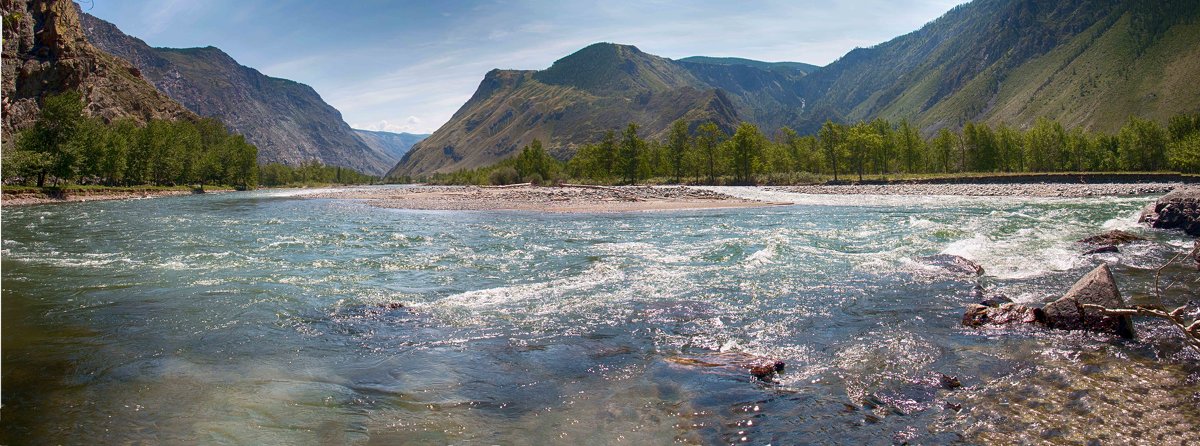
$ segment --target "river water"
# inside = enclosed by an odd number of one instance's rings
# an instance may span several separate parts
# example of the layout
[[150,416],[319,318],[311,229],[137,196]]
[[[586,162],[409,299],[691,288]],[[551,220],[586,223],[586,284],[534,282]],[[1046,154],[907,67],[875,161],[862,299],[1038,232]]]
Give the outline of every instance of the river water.
[[[1056,298],[1099,262],[1110,262],[1124,295],[1131,303],[1177,305],[1196,298],[1196,290],[1176,286],[1159,298],[1152,296],[1153,270],[1190,244],[1181,234],[1138,229],[1135,215],[1152,197],[1050,199],[793,195],[757,189],[731,189],[733,193],[799,203],[781,207],[614,214],[413,211],[375,208],[356,201],[301,198],[294,192],[263,191],[138,200],[3,208],[3,376],[0,443],[457,444],[839,444],[1045,442],[1159,443],[1200,440],[1200,355],[1182,347],[1172,326],[1137,318],[1139,337],[1131,342],[1087,333],[962,328],[959,321],[976,283],[1028,304]],[[1113,228],[1136,230],[1149,238],[1111,254],[1082,256],[1077,239]],[[734,366],[699,367],[727,357],[777,357],[788,364],[778,379],[765,383]],[[943,252],[973,259],[988,271],[979,279],[926,266],[920,257]],[[964,386],[950,390],[939,385],[940,374],[957,376]],[[1166,275],[1197,274],[1177,267]]]

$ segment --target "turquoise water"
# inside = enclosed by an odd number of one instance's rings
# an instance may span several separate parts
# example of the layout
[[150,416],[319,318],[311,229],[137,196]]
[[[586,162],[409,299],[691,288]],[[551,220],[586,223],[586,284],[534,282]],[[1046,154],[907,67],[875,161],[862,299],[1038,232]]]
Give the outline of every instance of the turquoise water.
[[[3,208],[3,386],[0,439],[3,443],[478,444],[850,443],[855,444],[919,443],[1187,439],[1200,417],[1200,355],[1180,348],[1171,326],[1141,319],[1136,342],[1065,331],[963,329],[958,323],[976,282],[1027,303],[1056,297],[1100,261],[1110,262],[1126,297],[1135,303],[1160,303],[1150,293],[1154,269],[1190,241],[1177,234],[1137,229],[1135,215],[1149,197],[1072,199],[802,196],[755,189],[730,189],[734,193],[800,202],[792,207],[614,214],[412,211],[374,208],[356,201],[301,198],[294,192],[255,192],[124,201]],[[783,359],[788,367],[774,383],[761,382],[735,367],[696,367],[679,358],[712,358],[721,352]],[[1073,241],[1113,227],[1140,231],[1153,240],[1123,247],[1123,253],[1084,257]],[[988,269],[982,279],[956,275],[922,264],[919,257],[939,253],[964,255]],[[1196,297],[1195,290],[1177,287],[1161,303],[1180,304]],[[951,391],[938,386],[938,374],[957,375],[965,386]]]

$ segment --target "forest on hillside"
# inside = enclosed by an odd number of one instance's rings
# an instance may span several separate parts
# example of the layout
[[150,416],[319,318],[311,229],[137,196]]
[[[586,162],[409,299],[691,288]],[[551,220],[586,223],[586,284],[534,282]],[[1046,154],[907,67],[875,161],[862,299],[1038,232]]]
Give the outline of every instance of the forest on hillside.
[[423,179],[435,184],[497,184],[578,181],[607,184],[668,183],[718,184],[796,184],[828,179],[838,181],[897,175],[1003,173],[1100,172],[1200,172],[1200,113],[1174,115],[1165,125],[1133,116],[1116,134],[1090,133],[1078,128],[1068,129],[1057,121],[1041,118],[1027,130],[969,122],[959,131],[943,129],[926,139],[906,119],[896,123],[881,119],[842,125],[828,120],[815,135],[801,135],[786,126],[768,136],[752,123],[741,123],[731,135],[709,121],[690,128],[684,121],[675,121],[663,141],[642,139],[637,124],[607,131],[598,142],[583,145],[567,160],[555,159],[537,140],[522,149],[517,155],[487,167],[434,175]]
[[258,165],[258,149],[239,134],[230,132],[221,122],[211,118],[195,120],[152,120],[140,126],[129,120],[119,120],[109,123],[85,115],[82,97],[76,91],[46,98],[35,126],[16,134],[13,150],[5,150],[3,160],[3,180],[5,185],[34,185],[38,187],[76,185],[133,186],[220,186],[249,189],[259,186],[277,186],[327,184],[370,184],[378,179],[344,167],[328,166],[314,160],[295,166],[274,163]]

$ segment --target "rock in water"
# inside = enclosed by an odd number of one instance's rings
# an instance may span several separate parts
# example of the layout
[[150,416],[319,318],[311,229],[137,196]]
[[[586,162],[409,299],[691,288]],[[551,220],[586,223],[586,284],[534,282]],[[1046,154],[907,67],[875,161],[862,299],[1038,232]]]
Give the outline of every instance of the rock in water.
[[1188,235],[1200,237],[1200,187],[1188,187],[1178,189],[1164,196],[1154,203],[1152,208],[1148,206],[1143,212],[1139,221],[1148,224],[1152,227],[1162,229],[1181,229]]
[[1061,298],[1045,306],[1044,311],[1047,325],[1052,328],[1071,330],[1087,330],[1117,334],[1129,338],[1134,336],[1133,320],[1128,316],[1109,316],[1096,309],[1086,309],[1081,305],[1088,304],[1099,305],[1108,308],[1123,308],[1125,304],[1116,285],[1115,281],[1107,264],[1101,264],[1082,278]]
[[1118,253],[1120,252],[1118,247],[1111,245],[1106,245],[1086,251],[1085,250],[1084,255],[1087,255],[1103,253]]
[[1045,322],[1045,316],[1041,309],[1026,306],[1009,302],[994,307],[984,305],[974,304],[969,306],[962,320],[962,325],[970,327],[993,326],[1002,326],[1015,323],[1031,324]]
[[938,254],[920,258],[921,262],[929,265],[942,268],[953,273],[972,275],[980,275],[984,274],[984,270],[982,266],[970,260],[960,256],[948,254]]
[[1101,234],[1079,240],[1079,243],[1098,245],[1117,245],[1146,240],[1144,238],[1129,232],[1118,230],[1112,230]]

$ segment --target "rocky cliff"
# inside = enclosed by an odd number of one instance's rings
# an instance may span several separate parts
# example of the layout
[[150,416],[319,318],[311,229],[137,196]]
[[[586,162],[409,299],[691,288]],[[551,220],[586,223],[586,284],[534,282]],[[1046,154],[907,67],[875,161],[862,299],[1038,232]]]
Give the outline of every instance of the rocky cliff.
[[195,119],[196,115],[157,90],[143,78],[139,70],[128,62],[98,49],[88,42],[83,32],[75,4],[68,0],[0,0],[0,14],[3,18],[2,118],[3,145],[10,144],[13,133],[32,125],[38,116],[42,99],[47,96],[69,91],[80,91],[86,102],[85,112],[108,121],[120,118],[129,118],[141,123],[151,119]]
[[242,65],[216,47],[177,49],[151,47],[141,40],[127,35],[112,24],[81,12],[83,34],[98,47],[129,61],[159,90],[201,116],[216,118],[258,147],[260,161],[293,164],[314,160],[330,165],[348,167],[365,173],[379,175],[394,165],[400,158],[371,149],[344,121],[339,111],[323,101],[319,94],[309,86],[293,81],[266,76],[254,69]]

